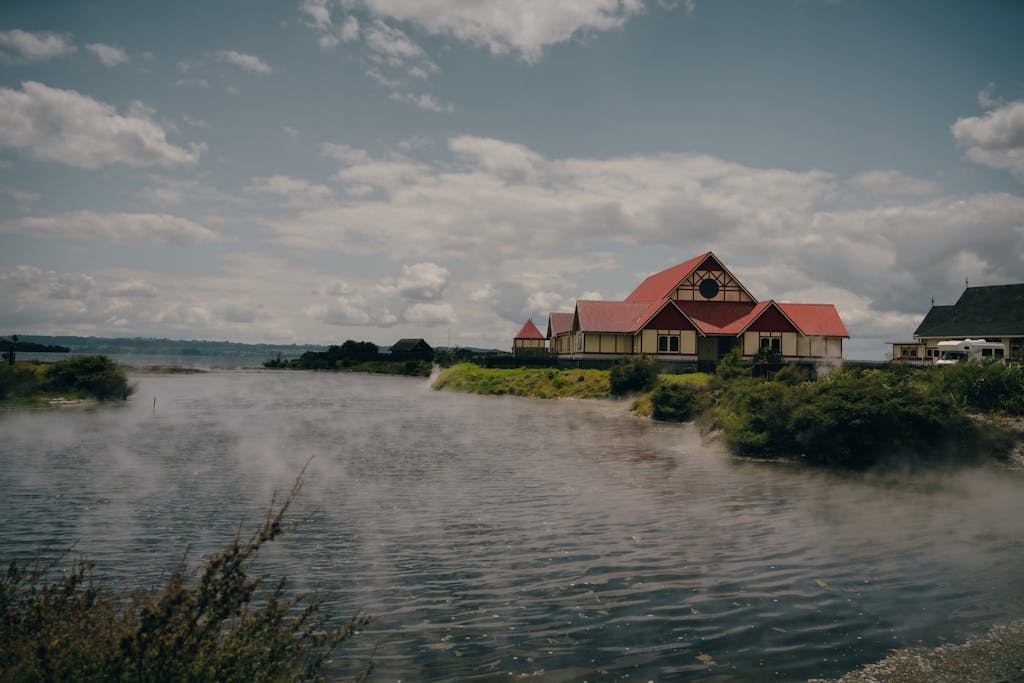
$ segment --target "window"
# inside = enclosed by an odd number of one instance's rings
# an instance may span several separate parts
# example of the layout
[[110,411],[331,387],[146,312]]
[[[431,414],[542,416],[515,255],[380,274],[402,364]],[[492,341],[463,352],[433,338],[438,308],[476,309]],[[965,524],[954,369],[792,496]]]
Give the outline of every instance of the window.
[[995,357],[1000,358],[1004,358],[1004,349],[1000,348],[996,348],[998,349],[995,349]]
[[658,351],[663,353],[667,352],[670,353],[679,353],[679,337],[676,335],[659,335],[658,340]]
[[904,357],[912,357],[916,358],[918,356],[918,352],[917,348],[913,348],[903,347],[901,350],[901,355]]
[[583,346],[583,333],[577,333],[576,338],[576,350],[582,350]]
[[939,350],[936,348],[928,348],[926,352],[927,357],[934,358],[939,358],[940,354]]
[[993,354],[993,349],[989,348],[984,348],[980,351],[982,352],[982,357],[991,357]]
[[781,353],[781,338],[774,337],[770,338],[766,337],[762,337],[760,340],[760,348],[769,350],[776,353]]

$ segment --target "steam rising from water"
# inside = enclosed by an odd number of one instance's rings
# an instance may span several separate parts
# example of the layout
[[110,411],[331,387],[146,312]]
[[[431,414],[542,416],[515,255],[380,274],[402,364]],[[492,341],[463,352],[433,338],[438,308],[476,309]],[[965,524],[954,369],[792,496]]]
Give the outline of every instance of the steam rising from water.
[[319,585],[338,591],[341,615],[359,607],[378,616],[374,628],[354,641],[358,653],[378,644],[378,677],[447,680],[543,672],[545,679],[615,678],[627,675],[694,680],[797,680],[839,673],[901,645],[983,631],[989,623],[1024,614],[1024,484],[1018,474],[983,469],[908,478],[840,475],[733,459],[688,427],[658,425],[634,418],[618,403],[491,398],[432,392],[423,380],[320,373],[225,372],[182,376],[142,376],[128,406],[0,414],[0,515],[0,559],[29,556],[39,546],[54,554],[75,542],[114,580],[151,582],[178,562],[187,543],[194,558],[222,547],[245,518],[251,529],[267,510],[274,491],[286,491],[304,462],[313,457],[295,514],[310,521],[295,534],[269,546],[259,565],[272,575],[287,573],[301,588]]

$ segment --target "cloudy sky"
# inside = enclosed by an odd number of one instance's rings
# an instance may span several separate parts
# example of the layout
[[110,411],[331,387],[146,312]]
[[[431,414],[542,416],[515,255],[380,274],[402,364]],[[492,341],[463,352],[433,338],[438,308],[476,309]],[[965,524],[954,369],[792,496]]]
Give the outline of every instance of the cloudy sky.
[[387,344],[403,336],[424,337],[431,343],[505,348],[528,316],[542,327],[550,310],[570,310],[576,298],[622,299],[644,276],[711,249],[758,298],[836,304],[851,333],[847,358],[882,358],[886,340],[908,338],[932,302],[953,304],[965,285],[1024,282],[1024,2],[760,0],[283,0],[156,3],[48,0],[0,4],[0,333],[142,336],[258,342],[337,343],[348,338]]

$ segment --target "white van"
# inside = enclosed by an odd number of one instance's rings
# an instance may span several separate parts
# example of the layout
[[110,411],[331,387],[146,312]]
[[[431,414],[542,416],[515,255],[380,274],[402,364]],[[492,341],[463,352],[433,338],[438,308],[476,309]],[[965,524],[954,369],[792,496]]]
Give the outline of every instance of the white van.
[[1000,342],[989,342],[984,339],[966,339],[962,340],[949,340],[937,342],[937,347],[939,355],[936,365],[948,365],[970,360],[979,361],[990,359],[1001,361],[1005,359],[1005,346]]

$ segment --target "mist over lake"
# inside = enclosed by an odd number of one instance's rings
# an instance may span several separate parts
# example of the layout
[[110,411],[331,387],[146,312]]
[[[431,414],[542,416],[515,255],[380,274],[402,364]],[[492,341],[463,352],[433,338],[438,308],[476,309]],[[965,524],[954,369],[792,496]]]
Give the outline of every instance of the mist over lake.
[[376,651],[374,680],[501,680],[520,674],[550,680],[798,680],[840,674],[899,647],[957,641],[1024,612],[1024,476],[996,468],[909,475],[850,475],[735,459],[691,425],[664,425],[637,418],[620,402],[532,400],[433,392],[424,379],[305,372],[218,371],[191,375],[134,375],[137,391],[126,404],[0,413],[0,560],[60,555],[72,547],[97,562],[97,574],[123,588],[154,583],[179,563],[187,546],[192,565],[262,521],[276,493],[282,497],[307,461],[306,482],[290,518],[307,520],[304,526],[262,550],[253,573],[289,577],[295,589],[328,589],[340,619],[362,609],[376,620],[338,652],[337,674]]

